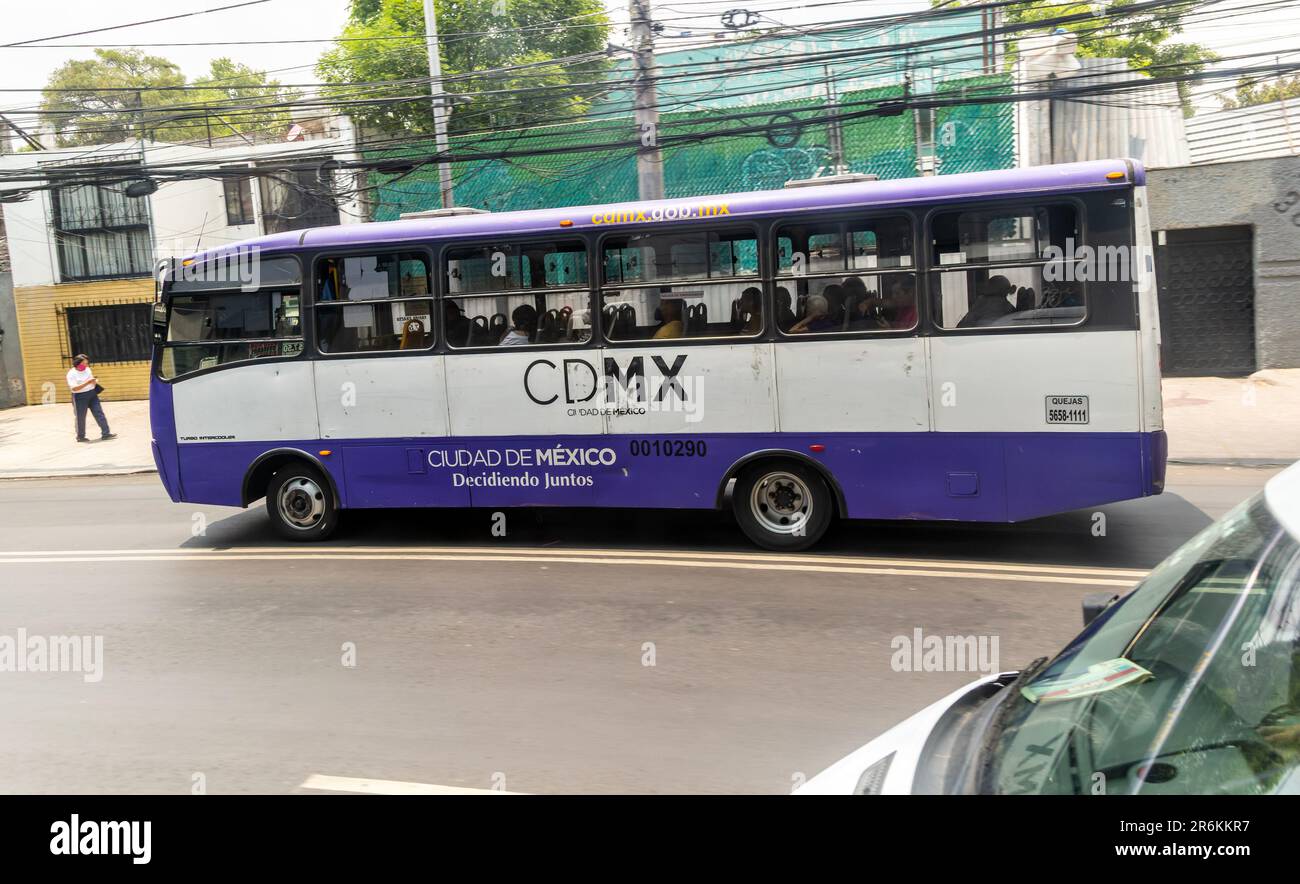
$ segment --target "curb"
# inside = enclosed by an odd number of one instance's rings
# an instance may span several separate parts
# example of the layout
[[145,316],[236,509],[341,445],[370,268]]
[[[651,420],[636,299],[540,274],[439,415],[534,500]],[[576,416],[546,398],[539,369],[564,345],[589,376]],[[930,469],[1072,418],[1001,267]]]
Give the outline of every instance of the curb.
[[141,465],[116,468],[70,468],[62,470],[54,469],[35,471],[0,471],[0,481],[14,479],[86,478],[95,477],[138,475],[158,472],[154,465],[145,466]]
[[1273,458],[1244,458],[1186,457],[1169,457],[1166,463],[1182,465],[1203,465],[1232,466],[1254,468],[1277,468],[1288,467],[1297,462],[1300,458],[1293,459]]

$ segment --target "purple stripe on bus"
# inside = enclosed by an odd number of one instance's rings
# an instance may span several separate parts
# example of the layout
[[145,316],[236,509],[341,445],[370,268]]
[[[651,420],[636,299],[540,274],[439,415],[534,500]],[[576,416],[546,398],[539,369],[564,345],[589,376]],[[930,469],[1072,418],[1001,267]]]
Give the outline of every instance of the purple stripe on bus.
[[[808,210],[821,211],[863,207],[949,202],[999,196],[1019,196],[1057,191],[1074,192],[1145,185],[1145,171],[1135,160],[1115,159],[1012,169],[810,187],[657,200],[334,226],[264,236],[208,250],[194,257],[207,259],[254,247],[270,252],[303,247],[342,247],[491,234],[516,235],[596,228],[603,223],[592,218],[608,216],[634,221],[643,215],[647,220],[658,214],[664,221],[741,218]],[[1123,172],[1123,177],[1108,179],[1108,173]],[[561,221],[569,221],[573,226],[561,228]]]
[[[517,507],[532,506],[680,508],[713,508],[728,468],[753,452],[790,451],[820,463],[841,487],[850,518],[1015,521],[1161,493],[1166,447],[1163,432],[1155,433],[829,433],[518,437],[190,443],[179,445],[179,486],[186,501],[238,506],[245,473],[259,455],[271,449],[331,450],[323,461],[333,477],[345,507]],[[821,452],[809,453],[813,444],[825,446]]]

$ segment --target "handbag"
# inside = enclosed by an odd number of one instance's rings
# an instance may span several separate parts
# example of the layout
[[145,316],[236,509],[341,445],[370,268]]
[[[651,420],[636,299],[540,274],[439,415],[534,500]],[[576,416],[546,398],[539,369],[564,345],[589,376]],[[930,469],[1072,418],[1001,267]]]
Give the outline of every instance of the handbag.
[[103,386],[97,383],[93,389],[94,394],[98,395],[104,392]]

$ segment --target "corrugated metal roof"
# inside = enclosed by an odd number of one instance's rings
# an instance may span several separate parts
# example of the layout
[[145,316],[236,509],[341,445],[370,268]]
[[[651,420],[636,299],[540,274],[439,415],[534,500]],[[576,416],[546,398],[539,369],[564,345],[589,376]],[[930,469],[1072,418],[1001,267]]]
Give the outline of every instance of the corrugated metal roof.
[[[1054,158],[1061,162],[1083,161],[1112,156],[1132,156],[1153,167],[1187,165],[1190,161],[1181,100],[1174,84],[1153,84],[1134,91],[1055,101],[1053,129],[1055,143]],[[1121,58],[1084,58],[1078,58],[1080,73],[1058,80],[1061,89],[1070,89],[1103,83],[1129,83],[1143,78]]]
[[1300,154],[1300,102],[1294,100],[1274,102],[1237,109],[1201,113],[1186,122],[1191,164],[1200,164]]

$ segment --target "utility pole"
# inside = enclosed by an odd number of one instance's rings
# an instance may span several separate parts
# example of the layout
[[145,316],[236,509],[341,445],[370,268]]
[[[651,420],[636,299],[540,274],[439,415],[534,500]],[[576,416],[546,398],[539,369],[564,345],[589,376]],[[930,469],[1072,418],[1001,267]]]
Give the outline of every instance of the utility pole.
[[664,195],[663,163],[658,144],[659,115],[657,105],[655,66],[653,48],[653,26],[650,16],[650,0],[630,0],[631,37],[635,68],[633,81],[635,117],[639,141],[637,160],[638,194],[641,199],[662,199]]
[[446,96],[443,87],[434,0],[423,0],[426,29],[426,42],[430,74],[436,149],[440,156],[438,163],[442,208],[449,208],[455,205],[453,191],[450,165],[446,158],[448,149]]
[[832,119],[828,128],[829,142],[829,147],[832,165],[831,174],[837,175],[847,172],[841,122],[838,118],[839,108],[835,82],[830,65],[823,65],[826,91],[827,108]]

